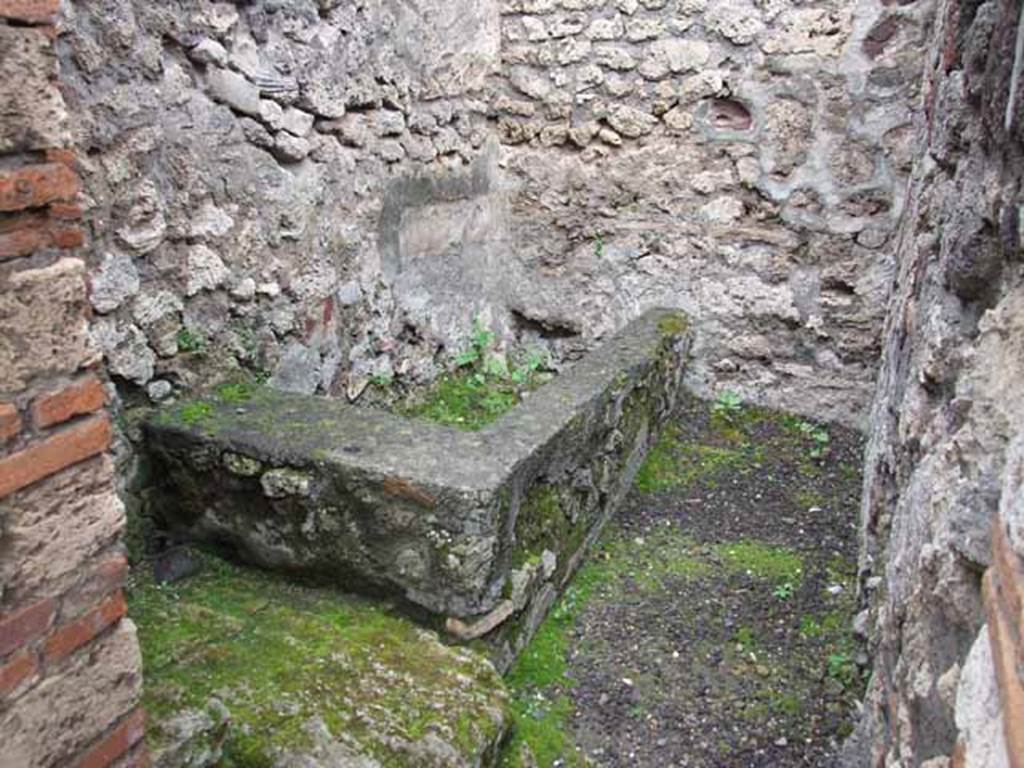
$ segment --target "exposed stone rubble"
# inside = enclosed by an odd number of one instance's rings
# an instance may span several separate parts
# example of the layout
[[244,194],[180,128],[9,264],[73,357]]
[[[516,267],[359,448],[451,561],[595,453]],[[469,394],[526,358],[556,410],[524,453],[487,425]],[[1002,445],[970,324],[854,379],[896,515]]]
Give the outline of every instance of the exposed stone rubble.
[[97,332],[113,376],[158,397],[215,380],[236,367],[287,375],[288,390],[358,396],[372,376],[430,379],[481,313],[506,339],[519,334],[547,344],[560,360],[571,359],[652,305],[683,307],[700,329],[688,382],[702,393],[725,385],[754,400],[863,425],[877,358],[894,224],[901,210],[925,24],[932,2],[822,1],[811,6],[729,0],[508,0],[214,3],[88,0],[70,5],[60,48],[78,143],[88,154],[85,170],[96,248],[93,299]]
[[861,732],[851,746],[851,765],[986,768],[1024,765],[1024,695],[1021,596],[1024,591],[1023,501],[1020,469],[1024,411],[1020,394],[1024,371],[1024,289],[1021,240],[1021,184],[1024,179],[1024,88],[1011,85],[1015,65],[1020,66],[1019,3],[1000,0],[980,3],[944,0],[932,35],[922,114],[916,124],[918,153],[897,252],[899,267],[886,326],[885,351],[871,427],[862,522],[862,587],[872,610],[861,617],[871,639],[874,673]]
[[317,576],[343,591],[366,589],[395,594],[440,617],[453,637],[466,641],[488,636],[498,666],[505,669],[532,634],[627,490],[679,393],[688,347],[687,323],[677,313],[651,310],[495,424],[473,434],[320,398],[286,395],[265,387],[242,399],[227,397],[189,403],[158,414],[145,428],[155,482],[152,515],[172,537],[230,547],[246,560],[274,569]]

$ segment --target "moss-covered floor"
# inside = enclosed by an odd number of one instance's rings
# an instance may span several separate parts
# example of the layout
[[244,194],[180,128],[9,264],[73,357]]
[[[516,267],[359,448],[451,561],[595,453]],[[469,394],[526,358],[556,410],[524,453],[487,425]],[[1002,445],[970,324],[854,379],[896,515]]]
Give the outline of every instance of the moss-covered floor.
[[851,626],[854,609],[855,520],[859,489],[860,438],[853,433],[739,405],[724,398],[717,405],[688,401],[644,465],[627,505],[507,678],[513,697],[517,731],[502,760],[505,768],[524,766],[692,766],[698,768],[825,766],[848,731],[862,684]]
[[158,585],[139,568],[129,590],[131,614],[138,625],[144,660],[145,700],[150,722],[148,740],[157,765],[215,765],[238,768],[302,765],[342,765],[357,768],[487,764],[496,752],[509,722],[504,686],[490,664],[474,652],[446,647],[433,635],[382,605],[286,582],[271,575],[236,567],[211,557],[199,556],[201,573],[174,584]]

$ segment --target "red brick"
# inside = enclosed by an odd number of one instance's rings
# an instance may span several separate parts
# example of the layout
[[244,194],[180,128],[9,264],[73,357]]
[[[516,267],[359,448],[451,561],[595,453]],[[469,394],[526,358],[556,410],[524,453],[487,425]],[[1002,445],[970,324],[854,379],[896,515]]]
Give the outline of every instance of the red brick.
[[52,202],[73,202],[81,190],[77,174],[65,164],[49,163],[29,166],[5,173],[0,173],[0,211],[8,212],[41,207]]
[[110,626],[117,622],[125,615],[127,608],[123,592],[119,591],[94,609],[77,619],[58,628],[47,640],[44,646],[44,660],[48,663],[59,661],[88,643]]
[[57,163],[65,165],[71,168],[76,168],[77,156],[75,150],[68,148],[51,148],[46,150],[45,154],[45,158],[48,163]]
[[26,487],[67,467],[103,452],[109,447],[112,435],[110,422],[107,414],[100,414],[74,425],[24,449],[0,460],[0,498]]
[[5,17],[13,20],[31,23],[45,23],[52,22],[58,10],[60,0],[0,0],[0,17]]
[[71,249],[81,247],[84,242],[84,234],[80,227],[58,219],[52,219],[43,214],[35,212],[26,212],[6,220],[0,220],[0,261],[26,256],[46,248]]
[[58,202],[50,204],[48,211],[52,218],[64,221],[72,221],[81,219],[84,214],[84,209],[82,205],[78,203]]
[[1004,717],[1004,731],[1011,768],[1024,768],[1024,684],[1018,671],[1016,661],[1017,656],[1010,618],[1006,614],[1007,604],[1001,596],[995,569],[990,567],[983,581],[983,591],[996,676]]
[[128,562],[124,554],[118,554],[103,562],[65,594],[62,603],[62,615],[66,617],[74,616],[95,605],[101,600],[123,587],[128,573]]
[[17,409],[14,405],[7,403],[0,403],[0,443],[6,442],[20,433],[22,426],[22,421]]
[[121,758],[117,764],[117,768],[150,768],[151,764],[150,756],[147,748],[144,742],[140,742],[127,754]]
[[27,680],[38,673],[38,664],[35,654],[30,652],[24,652],[17,655],[5,664],[0,665],[0,698],[6,697],[13,692]]
[[79,760],[76,764],[76,768],[106,768],[111,765],[142,740],[145,727],[145,712],[141,709],[136,709],[128,715],[112,730],[91,747]]
[[993,542],[994,564],[1000,595],[1006,604],[1015,635],[1019,638],[1024,630],[1024,572],[1024,562],[1013,549],[1007,535],[1005,523],[997,519],[993,529]]
[[77,416],[92,413],[102,408],[106,402],[106,393],[102,383],[96,376],[89,376],[84,379],[74,383],[60,391],[42,395],[34,401],[31,407],[32,418],[36,428],[46,428],[69,420]]
[[53,599],[47,598],[14,612],[0,616],[0,657],[5,656],[42,636],[50,627],[56,611],[56,605]]

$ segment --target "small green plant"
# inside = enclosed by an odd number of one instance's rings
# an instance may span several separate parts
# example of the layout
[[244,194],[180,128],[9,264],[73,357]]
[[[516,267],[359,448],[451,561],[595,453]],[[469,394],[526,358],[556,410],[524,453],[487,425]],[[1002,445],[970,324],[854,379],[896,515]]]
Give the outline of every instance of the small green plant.
[[182,327],[178,332],[176,338],[178,348],[181,353],[200,355],[205,354],[207,343],[205,336],[200,332],[191,330],[186,327]]
[[782,601],[787,601],[792,597],[795,591],[794,585],[790,582],[785,582],[776,587],[773,592],[774,597]]
[[510,377],[513,382],[520,386],[524,386],[530,383],[531,379],[544,369],[550,366],[550,362],[549,357],[546,351],[541,349],[533,349],[528,352],[520,364],[514,367],[510,373]]
[[482,317],[478,316],[475,320],[468,348],[458,354],[455,360],[456,365],[461,368],[476,365],[484,361],[493,346],[497,336],[485,323]]
[[814,459],[824,458],[827,454],[831,439],[829,432],[825,428],[806,421],[801,421],[797,423],[797,428],[802,435],[811,442],[811,448],[809,452],[810,457]]
[[800,630],[800,634],[806,638],[815,639],[822,637],[825,633],[825,628],[816,616],[806,615],[801,619]]
[[712,414],[716,417],[721,418],[730,423],[739,415],[742,410],[742,399],[738,394],[732,391],[726,390],[718,396],[712,406]]
[[491,423],[520,402],[526,392],[535,388],[549,377],[543,370],[549,364],[546,353],[539,350],[528,351],[521,359],[510,362],[508,357],[495,351],[496,335],[479,316],[475,321],[467,348],[455,357],[456,371],[441,378],[422,401],[401,408],[407,415],[424,417],[440,423],[471,430],[479,429]]
[[856,684],[858,673],[855,662],[849,654],[841,651],[829,655],[827,659],[827,673],[829,677],[839,683],[845,688],[851,688]]
[[736,644],[741,651],[748,653],[756,649],[758,644],[755,632],[750,626],[740,626],[736,632],[735,637]]
[[377,388],[384,389],[390,388],[394,381],[394,375],[390,372],[386,372],[384,373],[379,373],[375,374],[370,377],[370,383]]

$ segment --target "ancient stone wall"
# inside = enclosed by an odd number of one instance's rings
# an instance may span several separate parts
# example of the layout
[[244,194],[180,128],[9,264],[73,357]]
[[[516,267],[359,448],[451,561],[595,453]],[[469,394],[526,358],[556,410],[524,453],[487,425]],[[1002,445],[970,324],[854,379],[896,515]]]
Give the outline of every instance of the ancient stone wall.
[[862,425],[876,367],[894,223],[901,209],[924,29],[933,0],[790,3],[743,0],[517,0],[480,2],[299,0],[240,4],[190,0],[161,3],[87,0],[70,4],[60,48],[97,249],[92,278],[97,338],[123,391],[144,387],[155,401],[244,367],[295,391],[357,395],[371,378],[416,382],[431,378],[481,314],[506,337],[546,344],[559,360],[572,358],[652,305],[677,306],[691,313],[699,330],[689,382],[700,391],[731,387],[748,398]]
[[1024,413],[1020,392],[1024,373],[1024,270],[1021,245],[1022,183],[1024,179],[1024,92],[1019,77],[1024,60],[1024,25],[1019,2],[943,0],[931,38],[922,112],[917,122],[917,157],[896,252],[899,268],[885,330],[885,352],[871,427],[863,511],[863,587],[872,608],[861,617],[871,640],[875,666],[862,728],[851,746],[851,765],[989,768],[1024,765],[1024,695],[1021,596],[1024,591],[1024,491],[1021,471]]
[[503,3],[503,68],[491,100],[513,190],[513,239],[523,275],[509,301],[514,313],[531,323],[591,338],[623,323],[649,302],[683,307],[693,318],[697,336],[689,382],[699,393],[730,387],[752,400],[863,425],[874,376],[890,270],[891,232],[900,212],[909,156],[910,121],[920,76],[922,40],[931,2],[820,2],[806,4],[736,0],[513,0]]
[[154,401],[238,369],[278,374],[274,383],[296,392],[358,393],[372,375],[429,375],[444,330],[469,328],[471,316],[497,303],[498,221],[483,103],[473,98],[498,60],[498,11],[489,3],[308,0],[238,4],[203,0],[86,2],[68,6],[61,55],[89,199],[89,224],[98,246],[91,291],[96,335],[117,381],[145,388]]
[[105,386],[97,375],[102,355],[88,335],[87,267],[80,256],[83,242],[79,177],[57,76],[53,18],[58,2],[47,0],[0,0],[0,735],[0,764],[6,768],[126,766],[140,764],[143,714],[137,707],[141,686],[140,660],[134,625],[127,619],[121,590],[128,565],[120,545],[125,511],[114,490],[113,465],[108,453],[112,433]]

